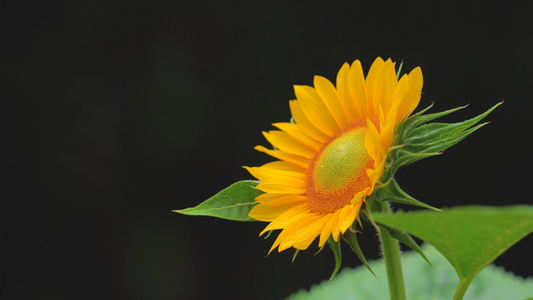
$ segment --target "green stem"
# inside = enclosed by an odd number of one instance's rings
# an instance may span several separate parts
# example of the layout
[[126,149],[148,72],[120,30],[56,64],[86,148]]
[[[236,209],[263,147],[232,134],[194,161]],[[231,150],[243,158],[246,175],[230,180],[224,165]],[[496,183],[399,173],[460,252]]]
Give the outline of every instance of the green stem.
[[[388,281],[390,300],[405,300],[406,296],[400,255],[400,251],[398,241],[391,236],[384,228],[381,229],[379,234],[386,267]],[[383,212],[387,212],[392,213],[389,207],[386,203],[383,207]]]
[[452,299],[455,300],[462,300],[473,278],[474,277],[466,279],[464,278],[463,278],[460,280],[459,285]]

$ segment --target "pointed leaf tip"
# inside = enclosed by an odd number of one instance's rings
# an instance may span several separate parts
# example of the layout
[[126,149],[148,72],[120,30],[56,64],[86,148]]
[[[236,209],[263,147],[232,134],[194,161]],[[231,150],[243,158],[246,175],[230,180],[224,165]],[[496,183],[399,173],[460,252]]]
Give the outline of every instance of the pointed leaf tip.
[[420,247],[408,233],[404,231],[385,226],[386,225],[381,225],[381,227],[385,229],[393,238],[399,241],[410,248],[418,253],[429,265],[429,266],[435,270],[434,266],[431,263],[425,254]]
[[347,232],[347,233],[343,235],[343,240],[347,241],[351,248],[356,254],[361,261],[365,266],[374,276],[380,283],[381,281],[372,269],[370,265],[366,259],[358,243],[356,236],[356,234],[351,232]]
[[173,211],[181,214],[195,216],[209,216],[236,221],[257,221],[248,215],[250,211],[257,203],[255,200],[256,197],[263,193],[263,192],[256,188],[258,181],[245,180],[237,182],[231,185],[205,201],[194,207]]
[[337,242],[334,241],[332,237],[328,238],[328,243],[335,257],[335,268],[329,280],[331,281],[336,275],[340,269],[342,261],[342,256],[341,249],[340,240]]
[[300,250],[298,249],[296,249],[292,259],[292,262],[293,264]]
[[412,197],[402,190],[395,179],[392,179],[389,184],[382,188],[379,192],[379,200],[383,201],[387,201],[416,206],[436,211],[441,212],[441,210],[432,206],[422,202]]

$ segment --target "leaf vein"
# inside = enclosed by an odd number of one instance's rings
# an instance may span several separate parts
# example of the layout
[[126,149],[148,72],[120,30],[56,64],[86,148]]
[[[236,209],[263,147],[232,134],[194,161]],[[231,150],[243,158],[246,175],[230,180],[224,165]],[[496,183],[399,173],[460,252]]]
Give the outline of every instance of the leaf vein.
[[252,204],[256,203],[255,200],[254,202],[240,203],[235,204],[233,205],[225,206],[214,208],[210,208],[206,209],[196,210],[196,212],[201,212],[214,211],[224,209],[232,208],[240,206],[248,205],[252,205]]

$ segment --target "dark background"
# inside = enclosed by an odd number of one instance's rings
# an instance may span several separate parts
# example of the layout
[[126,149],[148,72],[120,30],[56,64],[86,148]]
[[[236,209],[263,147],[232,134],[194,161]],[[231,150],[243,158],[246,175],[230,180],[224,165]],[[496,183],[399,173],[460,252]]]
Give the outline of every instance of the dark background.
[[[221,299],[279,299],[329,277],[335,260],[329,250],[315,255],[316,243],[291,263],[292,250],[265,256],[275,238],[264,240],[257,235],[267,223],[240,223],[204,217],[186,217],[170,211],[195,205],[237,180],[252,178],[241,166],[258,166],[272,159],[252,149],[257,144],[267,145],[260,131],[272,129],[269,124],[290,119],[288,100],[294,98],[292,84],[311,84],[316,73],[333,80],[342,63],[360,59],[366,72],[376,56],[404,62],[405,72],[421,65],[425,77],[421,108],[435,101],[434,112],[470,103],[470,107],[444,120],[453,122],[476,115],[505,98],[505,103],[487,118],[491,123],[442,155],[401,169],[396,177],[404,189],[417,198],[436,207],[475,204],[496,205],[531,204],[530,186],[531,115],[533,87],[532,4],[503,1],[497,4],[447,1],[443,5],[411,2],[353,1],[241,1],[3,1],[0,6],[0,123],[3,174],[0,219],[1,256],[0,261],[0,299]],[[495,262],[522,276],[530,276],[532,237],[525,238]],[[360,242],[369,260],[379,256],[375,234],[369,225]],[[345,266],[357,266],[357,258],[345,248]]]

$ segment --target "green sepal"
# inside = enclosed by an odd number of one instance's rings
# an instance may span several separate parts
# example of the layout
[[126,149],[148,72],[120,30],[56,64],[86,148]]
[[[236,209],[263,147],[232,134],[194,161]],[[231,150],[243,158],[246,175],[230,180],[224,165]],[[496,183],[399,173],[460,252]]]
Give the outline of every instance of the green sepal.
[[416,206],[437,211],[442,211],[439,209],[434,207],[415,199],[402,190],[395,179],[392,179],[389,183],[382,188],[378,190],[379,196],[377,199],[380,201],[387,201]]
[[292,262],[296,261],[295,260],[297,255],[299,254],[300,250],[298,249],[296,249],[292,259]]
[[394,173],[396,172],[399,167],[410,164],[422,159],[430,157],[439,155],[441,154],[440,152],[426,153],[416,153],[410,152],[403,150],[399,150],[401,151],[399,157],[395,159],[393,164],[391,166],[387,173],[387,179],[391,178]]
[[359,245],[356,237],[356,233],[351,231],[347,231],[342,237],[350,246],[351,248],[356,254],[361,261],[366,267],[374,276],[377,280],[381,282],[381,281],[375,273],[370,266],[363,253]]
[[237,182],[224,189],[210,198],[195,207],[172,211],[180,214],[199,216],[209,216],[236,221],[258,221],[248,216],[249,212],[257,203],[255,200],[256,197],[263,193],[263,192],[256,188],[258,181],[253,181],[248,180]]
[[379,225],[382,230],[386,230],[393,238],[399,241],[410,248],[415,251],[434,269],[435,269],[420,247],[408,233],[404,231],[393,228],[380,224]]
[[429,107],[422,111],[400,122],[395,132],[394,144],[399,146],[390,151],[387,158],[389,167],[384,177],[385,180],[392,178],[397,169],[402,166],[412,163],[427,157],[438,155],[448,148],[458,143],[471,134],[486,124],[486,123],[475,125],[502,103],[501,101],[483,113],[470,119],[456,123],[426,123],[464,108],[460,107],[437,113],[425,115],[421,113],[427,111]]
[[[425,144],[425,152],[441,152],[450,147],[458,143],[471,134],[489,123],[483,123],[456,134],[452,137],[446,139],[441,142],[439,141],[429,142]],[[415,146],[414,142],[412,145]]]
[[409,134],[404,142],[405,146],[401,150],[409,152],[421,153],[426,152],[441,152],[456,144],[478,129],[487,124],[488,123],[484,123],[471,128],[463,123],[468,121],[451,124],[433,123],[416,128],[413,132]]
[[[483,113],[475,117],[461,122],[448,124],[446,123],[438,123],[424,124],[428,122],[424,120],[429,116],[431,120],[437,114],[437,118],[442,116],[440,113],[420,116],[419,119],[423,119],[425,122],[419,125],[420,120],[415,120],[412,124],[417,126],[411,130],[407,130],[405,141],[409,143],[413,139],[422,138],[422,140],[433,140],[437,141],[445,138],[449,138],[475,125],[490,113],[497,107],[504,102],[500,102],[495,105]],[[456,109],[445,111],[445,115],[464,107],[461,107]]]
[[[440,112],[429,114],[423,114],[431,108],[432,108],[433,104],[419,112],[411,116],[401,124],[403,127],[403,132],[406,133],[411,131],[411,130],[429,122],[447,115],[467,107],[468,106],[463,106],[447,110]],[[402,136],[400,137],[403,139],[406,137]]]
[[[368,208],[363,210],[362,209],[363,213],[378,212],[382,212],[382,207],[385,203],[380,202],[379,199],[380,195],[379,193],[380,189],[376,189],[367,199],[366,208]],[[364,219],[365,221],[370,222],[370,220],[365,218]],[[366,216],[369,217],[370,219],[370,216]]]
[[[479,122],[497,107],[503,103],[501,102],[495,105],[482,114],[467,120],[461,122],[448,124],[449,123],[441,123],[419,124],[420,120],[415,120],[412,124],[417,126],[411,129],[407,129],[402,144],[407,145],[404,149],[408,151],[409,148],[418,148],[424,152],[438,152],[443,151],[455,144],[482,126],[482,125],[474,127],[470,130],[467,130]],[[435,116],[439,117],[443,114],[437,113],[438,114],[420,116],[419,119],[427,120],[428,116],[433,120]],[[445,111],[445,115],[457,110],[461,108]],[[427,145],[424,149],[420,149],[423,145]],[[437,147],[438,144],[444,144],[440,147]]]
[[359,216],[363,219],[362,220],[373,225],[375,229],[379,232],[380,230],[376,223],[375,222],[371,214],[375,212],[379,213],[383,211],[383,205],[389,205],[385,202],[380,202],[378,197],[378,193],[374,192],[368,199],[367,197],[367,202],[364,209],[362,209],[361,208]]
[[400,64],[396,75],[397,75],[397,79],[399,82],[400,78],[401,72],[403,65],[403,59]]
[[342,256],[340,240],[336,242],[335,242],[331,236],[330,236],[328,240],[328,243],[331,249],[334,254],[336,262],[335,264],[335,268],[329,280],[331,281],[336,275],[340,269],[342,261]]
[[264,239],[268,239],[272,233],[273,231],[274,230],[270,230],[266,233],[268,234],[264,237]]

